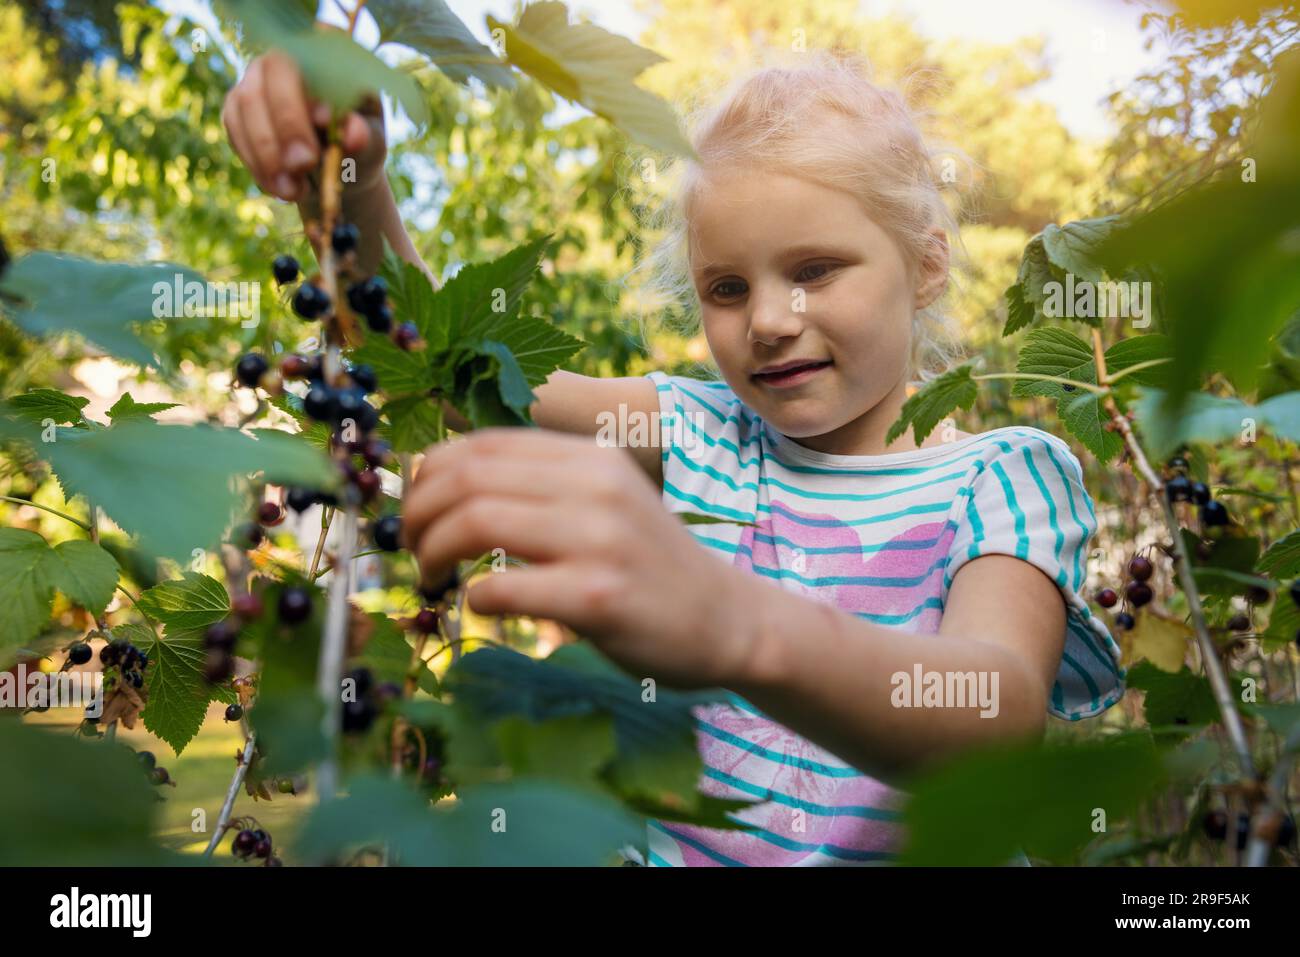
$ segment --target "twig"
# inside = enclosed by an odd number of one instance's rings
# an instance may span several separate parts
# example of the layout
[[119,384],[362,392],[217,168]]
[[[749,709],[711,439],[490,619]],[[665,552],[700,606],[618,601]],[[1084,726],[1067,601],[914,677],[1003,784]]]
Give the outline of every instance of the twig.
[[311,564],[308,577],[313,581],[318,577],[317,572],[319,565],[328,531],[334,514],[334,509],[326,508],[322,515],[321,531]]
[[324,635],[322,639],[318,663],[318,690],[325,708],[322,724],[322,731],[326,742],[327,756],[318,767],[319,794],[327,800],[335,796],[338,784],[338,772],[334,754],[339,728],[341,701],[339,692],[349,617],[347,600],[352,572],[352,558],[357,538],[357,512],[355,506],[344,509],[344,525],[334,575],[330,582]]
[[243,781],[255,750],[256,732],[249,732],[243,753],[229,787],[211,838],[204,852],[205,857],[211,857],[222,838],[240,787]]
[[0,501],[4,501],[32,507],[50,513],[66,520],[88,532],[92,529],[89,524],[67,514],[41,504],[25,499],[8,496],[0,496]]
[[990,373],[971,376],[972,380],[981,381],[999,379],[1019,379],[1054,382],[1062,385],[1080,389],[1099,395],[1103,395],[1108,391],[1105,387],[1057,376],[1031,373],[1018,373]]

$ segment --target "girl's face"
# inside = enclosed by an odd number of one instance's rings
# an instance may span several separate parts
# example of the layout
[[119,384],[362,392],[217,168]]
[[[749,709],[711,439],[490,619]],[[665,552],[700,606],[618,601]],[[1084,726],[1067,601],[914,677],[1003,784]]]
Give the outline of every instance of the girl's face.
[[[913,281],[899,245],[848,194],[788,175],[754,169],[716,175],[697,196],[690,209],[690,259],[707,342],[725,380],[742,401],[783,434],[812,449],[834,454],[874,454],[885,450],[884,437],[905,399],[914,311],[934,300],[942,289],[934,267],[922,271],[920,288]],[[888,448],[891,452],[914,447],[906,436]]]

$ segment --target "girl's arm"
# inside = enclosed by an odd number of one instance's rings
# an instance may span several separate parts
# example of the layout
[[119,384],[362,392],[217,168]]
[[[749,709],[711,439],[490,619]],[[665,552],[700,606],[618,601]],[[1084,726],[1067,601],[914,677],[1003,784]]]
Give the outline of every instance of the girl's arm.
[[[735,617],[738,646],[749,649],[729,683],[724,683],[778,721],[875,778],[894,785],[931,762],[971,746],[1000,739],[1041,737],[1046,721],[1046,709],[1064,642],[1065,604],[1055,584],[1037,568],[1015,557],[993,554],[970,561],[953,578],[938,635],[915,635],[866,622],[834,607],[793,594],[747,574],[732,580],[738,594],[727,602]],[[901,672],[913,687],[917,665],[922,673],[974,673],[974,686],[997,690],[985,718],[978,707],[894,707],[903,683],[890,680]],[[923,686],[913,691],[919,701]]]

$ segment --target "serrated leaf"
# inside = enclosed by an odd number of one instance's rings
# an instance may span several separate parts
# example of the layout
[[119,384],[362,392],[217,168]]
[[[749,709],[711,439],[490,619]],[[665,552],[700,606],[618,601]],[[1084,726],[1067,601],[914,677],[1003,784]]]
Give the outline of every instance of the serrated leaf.
[[[1112,375],[1123,370],[1146,362],[1171,359],[1173,348],[1168,336],[1157,334],[1149,334],[1120,340],[1106,350],[1104,356],[1108,373]],[[1125,376],[1121,381],[1137,385],[1159,387],[1168,380],[1169,368],[1167,363],[1146,368]]]
[[1272,544],[1260,558],[1255,569],[1260,573],[1283,579],[1292,578],[1300,574],[1300,530],[1292,532],[1282,539]]
[[1176,673],[1182,669],[1192,632],[1185,624],[1159,617],[1147,609],[1136,614],[1134,627],[1122,633],[1121,642],[1124,653],[1123,663],[1126,668],[1139,660],[1146,659],[1165,672]]
[[1060,227],[1050,223],[1042,232],[1044,250],[1049,260],[1060,269],[1088,282],[1100,282],[1103,277],[1102,269],[1096,258],[1099,247],[1114,231],[1119,221],[1118,216],[1107,216],[1101,218],[1072,221]]
[[178,275],[183,283],[204,283],[203,277],[187,268],[169,263],[134,264],[103,262],[51,252],[35,252],[19,258],[5,271],[2,286],[6,293],[22,301],[11,309],[12,319],[27,332],[37,337],[73,331],[111,354],[143,366],[157,365],[152,350],[131,330],[134,323],[153,321],[160,294],[169,296]]
[[1003,337],[1008,336],[1032,324],[1035,318],[1033,306],[1026,301],[1021,284],[1017,281],[1011,285],[1005,290],[1004,297],[1006,302],[1007,320],[1002,331]]
[[523,425],[531,423],[530,408],[534,397],[514,357],[503,344],[484,340],[467,348],[455,374],[457,405],[475,428],[503,425]]
[[1204,393],[1188,393],[1178,412],[1171,416],[1164,391],[1148,388],[1141,391],[1133,406],[1141,430],[1150,452],[1158,458],[1166,458],[1182,445],[1192,442],[1213,444],[1240,439],[1251,431],[1268,430],[1278,437],[1294,442],[1300,441],[1300,393],[1284,393],[1253,406],[1238,399],[1215,396]]
[[918,443],[924,440],[942,419],[956,408],[970,410],[977,396],[977,387],[971,376],[971,366],[964,365],[947,372],[927,384],[904,403],[899,418],[891,426],[886,438],[887,445],[905,433],[908,427],[912,427],[914,441]]
[[[271,404],[292,416],[299,427],[298,435],[311,446],[325,452],[329,451],[332,430],[326,424],[312,420],[304,412],[302,399],[293,393],[285,392],[271,399]],[[254,429],[252,433],[259,436],[266,430]]]
[[380,30],[380,44],[394,42],[410,47],[426,56],[451,78],[463,85],[472,76],[491,86],[514,88],[514,75],[490,49],[478,42],[468,28],[449,8],[443,0],[369,0],[365,8],[374,18]]
[[52,604],[52,594],[45,577],[44,568],[50,547],[38,533],[16,528],[0,528],[0,607],[5,611],[0,617],[0,649],[7,653],[32,639],[49,617]]
[[391,400],[384,405],[383,414],[390,424],[388,440],[395,452],[419,452],[438,440],[439,411],[431,397],[415,395]]
[[516,776],[536,776],[589,785],[595,784],[602,769],[616,757],[617,748],[614,721],[607,713],[563,716],[541,721],[533,721],[520,717],[512,717],[496,722],[493,727],[499,752]]
[[567,7],[560,2],[544,2],[528,5],[513,26],[488,16],[489,29],[503,32],[506,59],[563,97],[579,103],[623,129],[632,139],[672,154],[695,156],[681,130],[671,105],[635,85],[633,79],[647,68],[665,59],[660,55],[589,23],[569,23]]
[[[411,660],[413,648],[396,622],[382,613],[371,613],[366,616],[374,622],[374,630],[361,655],[352,660],[351,666],[369,668],[377,682],[391,682],[402,685]],[[418,673],[418,687],[431,694],[437,694],[439,686],[436,675],[426,667],[422,667]]]
[[129,392],[125,392],[106,413],[108,417],[115,424],[134,418],[151,418],[155,414],[178,406],[178,403],[163,402],[155,403],[137,403]]
[[136,602],[144,612],[172,629],[188,631],[204,628],[227,617],[230,612],[229,599],[225,588],[221,583],[207,575],[187,571],[181,579],[167,581],[141,593]]
[[147,703],[141,715],[145,728],[165,742],[179,755],[200,730],[210,702],[223,696],[203,676],[206,653],[203,643],[204,628],[187,629],[167,626],[162,637],[150,629],[135,625],[136,631],[128,634],[120,627],[115,633],[116,637],[129,639],[149,655],[150,664],[146,672]]
[[1045,317],[1043,305],[1048,294],[1047,289],[1049,283],[1061,281],[1061,277],[1049,261],[1040,234],[1032,238],[1025,248],[1015,283],[1006,292],[1008,307],[1008,320],[1001,335],[1006,336]]
[[1145,691],[1144,711],[1147,722],[1152,728],[1186,724],[1192,726],[1211,724],[1220,720],[1221,716],[1208,680],[1184,667],[1175,673],[1166,672],[1149,662],[1140,662],[1127,672],[1127,685],[1134,689]]
[[1300,638],[1300,608],[1294,602],[1287,599],[1274,601],[1270,614],[1270,618],[1261,643],[1265,651],[1275,651]]
[[96,616],[101,615],[111,599],[116,588],[119,576],[119,568],[114,557],[97,543],[86,540],[69,540],[56,545],[51,551],[46,563],[46,572],[49,582],[72,601]]
[[[1057,412],[1066,428],[1087,447],[1099,461],[1105,463],[1115,456],[1122,445],[1122,439],[1103,428],[1107,418],[1095,394],[1081,391],[1076,387],[1071,391],[1062,383],[1040,380],[1025,379],[1014,382],[1013,395],[1041,395],[1057,399]],[[1017,362],[1016,372],[1067,378],[1081,383],[1096,384],[1095,358],[1091,346],[1082,339],[1065,329],[1050,326],[1033,329],[1027,336]],[[1121,360],[1128,358],[1121,353]]]
[[88,398],[70,396],[57,390],[47,389],[40,389],[13,396],[5,400],[19,418],[37,425],[43,425],[46,420],[51,420],[56,424],[77,424],[83,421],[82,409],[90,402]]

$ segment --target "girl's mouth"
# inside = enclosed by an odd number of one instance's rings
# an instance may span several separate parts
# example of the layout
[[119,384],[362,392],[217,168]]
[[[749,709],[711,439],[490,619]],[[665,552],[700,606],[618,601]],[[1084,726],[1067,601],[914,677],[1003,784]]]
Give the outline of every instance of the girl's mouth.
[[802,384],[833,364],[832,360],[824,360],[785,365],[773,371],[754,373],[752,377],[755,381],[774,388],[788,388]]

